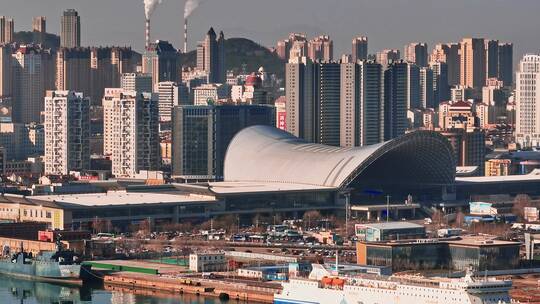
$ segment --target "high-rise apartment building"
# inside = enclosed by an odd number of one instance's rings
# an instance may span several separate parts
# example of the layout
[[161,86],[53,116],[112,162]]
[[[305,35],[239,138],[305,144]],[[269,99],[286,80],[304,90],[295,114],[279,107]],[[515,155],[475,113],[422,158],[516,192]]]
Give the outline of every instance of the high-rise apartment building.
[[150,74],[152,75],[152,84],[153,92],[157,89],[157,85],[159,82],[170,81],[177,82],[181,81],[181,72],[180,67],[179,52],[167,41],[158,40],[154,43],[150,43],[143,56],[143,73]]
[[314,65],[315,80],[317,80],[315,84],[314,99],[315,100],[314,109],[315,129],[314,127],[315,142],[326,145],[336,146],[340,146],[340,102],[341,94],[340,90],[341,86],[341,69],[339,63],[331,62],[321,62]]
[[44,16],[38,16],[33,18],[32,27],[33,32],[46,33],[46,17]]
[[457,166],[477,166],[479,169],[477,175],[484,175],[485,161],[485,135],[481,130],[477,129],[467,131],[463,129],[454,129],[441,132],[441,134],[448,139],[453,149]]
[[62,90],[71,90],[81,92],[86,96],[90,98],[93,103],[99,103],[103,97],[104,89],[110,87],[121,87],[121,74],[135,71],[136,67],[136,62],[134,52],[129,47],[93,47],[91,48],[60,48],[57,53],[56,64],[56,87]]
[[158,82],[159,119],[160,122],[166,122],[171,121],[173,107],[179,105],[179,87],[177,83],[173,82]]
[[133,50],[129,47],[111,47],[111,56],[110,60],[112,67],[112,73],[111,82],[113,87],[117,87],[121,85],[121,78],[123,74],[128,73],[132,73],[137,71],[137,66],[139,63],[138,54]]
[[492,79],[488,79],[486,86],[482,88],[482,103],[486,105],[488,112],[488,119],[486,123],[490,124],[494,124],[498,123],[506,117],[507,117],[507,107],[508,101],[510,94],[509,88],[504,86],[504,82],[495,78],[490,78]]
[[404,134],[408,126],[407,113],[407,108],[410,94],[409,93],[409,77],[410,71],[408,63],[402,61],[390,64],[384,74],[384,139],[389,140],[395,138]]
[[358,61],[359,60],[366,60],[368,56],[368,38],[363,36],[355,37],[352,41],[352,62],[354,63]]
[[514,72],[513,67],[513,43],[500,43],[499,46],[498,57],[499,55],[498,62],[498,79],[503,81],[504,86],[511,87],[513,84],[513,76]]
[[383,105],[382,66],[378,63],[366,61],[355,61],[350,63],[346,62],[341,63],[340,114],[340,146],[347,147],[370,145],[382,142],[384,133]]
[[450,100],[453,101],[466,101],[474,98],[476,94],[474,89],[469,87],[458,85],[456,86],[451,88],[450,91]]
[[154,171],[158,170],[160,165],[158,115],[158,111],[157,98],[151,93],[140,93],[133,91],[116,90],[112,88],[110,95],[106,95],[103,100],[104,116],[104,124],[109,124],[104,126],[104,153],[111,153],[112,165],[112,174],[118,177],[133,177],[142,170]]
[[80,17],[77,11],[73,9],[67,9],[63,14],[61,18],[61,32],[60,43],[61,47],[71,48],[80,47],[81,45],[81,26]]
[[413,63],[420,67],[426,67],[429,61],[428,54],[428,47],[426,43],[421,43],[416,42],[405,45],[404,50],[404,60],[408,62]]
[[24,160],[31,156],[44,155],[44,139],[45,137],[43,125],[39,124],[25,124],[4,122],[0,122],[0,146],[5,147],[6,157],[7,160]]
[[383,67],[385,70],[389,64],[396,61],[399,61],[401,56],[399,50],[395,49],[386,49],[376,53],[376,62],[380,63]]
[[287,106],[286,123],[287,131],[292,134],[307,141],[314,142],[315,140],[313,129],[314,127],[314,109],[313,102],[315,86],[314,72],[313,74],[314,65],[312,61],[306,57],[298,57],[296,58],[291,58],[286,65],[286,81],[285,88],[286,94]]
[[28,45],[21,45],[18,49],[12,56],[13,80],[13,106],[14,122],[22,123],[41,122],[41,113],[44,108],[43,100],[46,90],[51,88],[51,84],[47,82],[51,76],[50,70],[52,58],[50,53],[36,46]]
[[90,166],[90,146],[89,142],[90,134],[90,101],[81,94],[71,91],[47,91],[45,99],[45,175],[67,175],[71,171],[87,170]]
[[442,62],[446,63],[448,71],[448,85],[452,86],[460,84],[461,66],[459,51],[460,49],[460,44],[456,43],[450,43],[446,44],[437,44],[433,50],[429,60],[432,62]]
[[57,53],[56,64],[56,88],[61,91],[68,90],[80,92],[85,96],[90,96],[92,91],[91,62],[91,52],[90,48],[60,48]]
[[307,54],[310,59],[314,61],[325,61],[327,62],[333,60],[333,42],[328,35],[322,35],[312,39],[308,41],[308,49]]
[[[290,33],[288,39],[278,41],[276,47],[276,52],[279,57],[287,62],[289,60],[290,56],[291,49],[296,45],[296,47],[300,46],[305,44],[307,48],[307,42],[306,35],[301,33]],[[304,49],[301,54],[293,57],[306,56]],[[303,42],[300,44],[295,44],[297,42]]]
[[11,46],[7,45],[0,45],[0,97],[12,96],[13,92],[13,68],[12,70],[13,63],[12,54],[12,50]]
[[102,100],[103,116],[103,154],[106,156],[112,156],[113,152],[114,141],[116,140],[113,135],[115,124],[114,120],[115,114],[115,109],[113,99],[115,98],[124,92],[132,92],[121,88],[106,88],[104,91],[104,95]]
[[486,73],[485,79],[498,78],[499,74],[498,66],[499,64],[499,40],[485,40],[484,45],[485,43]]
[[365,61],[345,61],[341,63],[329,62],[313,62],[304,56],[300,58],[292,58],[286,66],[286,127],[287,131],[310,142],[336,146],[355,146],[366,145],[380,142],[383,138],[382,134],[383,114],[382,66],[377,63]]
[[419,104],[422,109],[434,108],[434,74],[433,70],[429,67],[421,67],[419,70],[419,100],[420,98]]
[[407,109],[418,109],[422,108],[421,100],[420,83],[421,79],[420,78],[420,68],[416,64],[402,61],[407,64],[407,80],[406,78],[407,86],[407,90],[406,94],[407,102]]
[[218,38],[213,28],[210,28],[206,36],[204,41],[200,42],[197,47],[197,68],[201,71],[208,73],[208,83],[226,83],[225,47],[225,40],[223,32],[220,33]]
[[121,77],[121,85],[120,83],[121,88],[127,91],[136,91],[141,93],[144,92],[153,92],[152,79],[152,74],[134,73],[123,73]]
[[461,72],[460,81],[461,85],[479,89],[485,85],[486,77],[486,55],[484,39],[480,38],[465,38],[461,41],[460,52],[460,74]]
[[444,101],[448,101],[450,98],[450,90],[448,78],[448,65],[444,62],[438,61],[430,62],[430,67],[433,72],[433,108],[437,108],[440,103]]
[[11,18],[3,16],[0,16],[0,44],[6,43],[10,43],[14,41],[14,20]]
[[540,117],[539,113],[540,107],[540,55],[526,54],[521,61],[519,70],[516,74],[516,94],[515,98],[516,104],[516,141],[522,148],[531,147],[540,147]]
[[119,85],[120,76],[116,78],[117,83],[113,83],[113,71],[111,59],[111,48],[107,47],[103,48],[95,47],[91,47],[90,50],[90,93],[89,95],[91,102],[95,104],[102,99],[105,88],[114,87],[118,87]]
[[223,170],[225,154],[232,139],[243,128],[255,125],[275,126],[275,116],[274,107],[266,105],[210,105],[208,106],[176,106],[173,110],[173,140],[172,157],[173,175],[187,179],[223,179]]

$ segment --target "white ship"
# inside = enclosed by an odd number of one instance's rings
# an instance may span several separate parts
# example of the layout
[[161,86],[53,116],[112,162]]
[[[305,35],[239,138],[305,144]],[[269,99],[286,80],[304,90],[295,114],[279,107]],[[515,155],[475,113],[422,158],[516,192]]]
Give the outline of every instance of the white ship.
[[288,282],[283,283],[283,292],[274,295],[274,304],[442,304],[446,303],[457,304],[499,304],[514,303],[511,299],[508,292],[512,286],[512,281],[508,280],[482,279],[473,279],[470,274],[460,279],[436,278],[424,278],[409,276],[377,276],[371,275],[343,276],[332,276],[332,272],[327,269],[322,265],[313,265],[313,270],[310,274],[309,279],[292,279]]

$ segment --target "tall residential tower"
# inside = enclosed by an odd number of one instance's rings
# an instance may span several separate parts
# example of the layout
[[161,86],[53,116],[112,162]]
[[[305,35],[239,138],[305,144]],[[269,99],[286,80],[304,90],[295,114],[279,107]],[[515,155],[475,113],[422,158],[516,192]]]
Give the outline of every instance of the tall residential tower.
[[61,47],[73,48],[74,47],[81,47],[81,28],[80,17],[77,11],[73,9],[69,9],[64,11],[61,19],[61,41],[60,43]]
[[48,91],[45,98],[45,175],[67,175],[71,171],[87,170],[90,166],[90,146],[89,142],[90,132],[90,101],[81,94],[71,91]]
[[540,117],[539,113],[540,105],[540,55],[529,54],[524,56],[520,63],[520,67],[516,75],[516,141],[522,148],[531,147],[540,147]]

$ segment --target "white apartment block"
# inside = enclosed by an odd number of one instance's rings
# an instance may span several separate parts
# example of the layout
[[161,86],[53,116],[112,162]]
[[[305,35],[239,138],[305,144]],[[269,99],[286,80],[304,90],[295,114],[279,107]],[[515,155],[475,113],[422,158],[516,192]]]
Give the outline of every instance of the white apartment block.
[[228,98],[229,94],[228,90],[228,86],[220,84],[216,84],[212,83],[213,84],[204,84],[195,88],[194,90],[194,105],[206,105],[216,103],[221,100]]
[[112,163],[112,174],[118,177],[134,178],[140,170],[145,170],[154,171],[159,169],[160,160],[159,147],[158,114],[158,108],[156,96],[150,93],[139,93],[134,91],[116,90],[110,90],[108,95],[105,96],[103,104],[104,110],[104,152],[111,155]]
[[522,148],[527,147],[540,147],[540,55],[526,54],[520,62],[520,68],[516,75],[516,141]]
[[149,92],[153,92],[152,83],[152,74],[134,73],[124,73],[121,77],[121,88],[128,91]]
[[79,171],[89,169],[90,163],[90,147],[89,143],[90,131],[90,116],[89,112],[90,104],[90,99],[83,97],[83,93],[78,93],[71,91],[47,91],[45,99],[45,175],[67,175],[71,171]]
[[171,121],[172,113],[172,107],[179,105],[179,86],[174,82],[159,82],[158,85],[159,114],[159,122],[166,122]]
[[113,127],[114,125],[113,120],[115,108],[113,99],[124,91],[134,91],[132,90],[127,90],[120,88],[106,88],[104,92],[104,96],[102,100],[103,114],[103,139],[104,141],[103,152],[105,156],[112,156],[113,150],[114,141],[115,141],[113,134]]

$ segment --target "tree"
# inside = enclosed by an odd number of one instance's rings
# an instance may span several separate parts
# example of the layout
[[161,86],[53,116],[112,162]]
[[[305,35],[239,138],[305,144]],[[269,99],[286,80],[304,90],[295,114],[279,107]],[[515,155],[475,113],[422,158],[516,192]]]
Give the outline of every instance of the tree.
[[456,220],[455,222],[456,226],[460,228],[463,227],[464,223],[464,218],[465,216],[462,210],[460,209],[459,209],[456,215]]
[[314,222],[319,221],[322,217],[319,211],[313,210],[312,211],[308,211],[304,213],[303,219],[306,224],[307,222],[307,229],[311,228],[311,224]]
[[106,231],[110,231],[112,224],[111,226],[111,222],[106,220],[95,217],[92,222],[92,227],[94,231],[94,233],[101,233]]
[[263,232],[264,230],[262,225],[263,219],[262,215],[259,213],[258,213],[254,215],[252,219],[252,223],[254,227],[254,231],[257,232]]
[[437,210],[434,211],[431,217],[433,224],[437,227],[442,227],[444,222],[444,215],[442,211],[437,209]]
[[514,203],[512,209],[512,213],[516,215],[518,219],[523,220],[524,216],[524,208],[527,207],[531,207],[532,205],[530,197],[526,194],[518,194],[514,199]]

